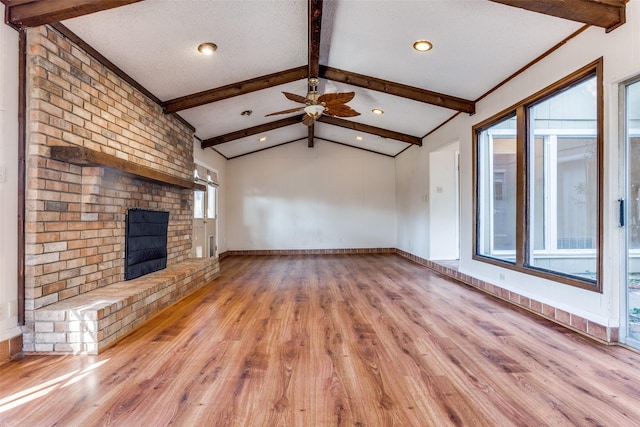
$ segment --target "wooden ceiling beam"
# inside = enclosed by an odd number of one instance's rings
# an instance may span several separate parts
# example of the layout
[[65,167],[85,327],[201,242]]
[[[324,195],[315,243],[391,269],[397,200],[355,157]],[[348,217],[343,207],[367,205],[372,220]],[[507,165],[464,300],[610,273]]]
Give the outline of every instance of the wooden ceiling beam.
[[[264,124],[233,132],[201,141],[201,149],[208,148],[250,136],[264,133],[279,128],[297,124],[301,124],[302,116],[297,115]],[[324,123],[354,130],[365,133],[376,135],[384,138],[396,140],[420,146],[422,145],[422,141],[420,137],[410,135],[347,120],[323,115],[319,117],[317,121]],[[313,148],[314,142],[314,126],[310,126],[308,133],[308,146]]]
[[[319,68],[321,36],[321,30],[323,6],[323,0],[308,0],[308,78],[315,78],[319,77]],[[315,127],[312,123],[308,128],[308,148],[314,148],[314,141]],[[313,88],[309,82],[308,92],[315,90],[315,85]]]
[[296,81],[308,77],[308,71],[307,66],[302,66],[243,81],[185,96],[162,102],[163,111],[168,114],[218,101],[272,87]]
[[409,99],[471,114],[475,114],[475,103],[472,101],[443,94],[419,88],[401,84],[377,78],[359,74],[326,66],[320,66],[320,77],[334,81],[340,82]]
[[384,138],[396,140],[420,146],[422,146],[422,139],[418,137],[373,126],[334,117],[323,115],[317,119],[317,121],[337,126],[354,130],[365,133],[376,135]]
[[323,0],[308,0],[308,72],[309,77],[319,77],[319,71],[320,45],[321,37],[322,9],[323,5]]
[[608,33],[626,22],[626,0],[489,0],[494,2],[527,10],[557,17],[600,27],[605,28]]
[[5,22],[17,28],[33,27],[57,22],[85,15],[142,1],[143,0],[2,0],[6,7],[5,14]]
[[203,149],[226,143],[235,140],[250,136],[267,132],[279,128],[301,123],[302,116],[296,115],[268,123],[255,126],[223,135],[207,139],[201,142],[201,148]]
[[308,127],[308,148],[313,148],[314,146],[314,141],[315,125],[312,125]]

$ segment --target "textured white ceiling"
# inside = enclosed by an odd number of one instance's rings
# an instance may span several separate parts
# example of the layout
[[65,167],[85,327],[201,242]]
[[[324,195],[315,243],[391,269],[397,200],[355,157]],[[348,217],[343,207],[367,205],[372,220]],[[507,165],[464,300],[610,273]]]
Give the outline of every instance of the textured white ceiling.
[[[581,24],[498,4],[484,0],[324,0],[320,64],[467,99],[474,100],[582,26]],[[146,0],[141,2],[69,20],[62,23],[156,96],[164,101],[281,71],[307,64],[307,0]],[[273,121],[287,116],[263,117],[268,113],[298,106],[280,94],[283,90],[306,95],[306,80],[295,82],[179,112],[181,116],[196,128],[196,135],[202,140]],[[362,114],[349,120],[415,136],[422,137],[456,113],[452,110],[330,81],[321,81],[320,92],[355,91],[357,96],[348,104]],[[395,155],[407,147],[406,143],[370,136],[361,143],[355,140],[354,131],[318,122],[315,135],[330,141],[355,146],[388,155]],[[307,127],[299,124],[268,132],[269,143],[258,145],[256,137],[249,137],[214,147],[224,156],[233,157],[275,145],[307,138]],[[434,43],[434,49],[427,53],[416,53],[410,45],[422,37]],[[198,54],[196,46],[205,41],[215,42],[219,48],[212,57]],[[385,111],[384,116],[374,116],[370,110],[377,107]],[[243,110],[253,110],[252,116],[240,116]]]
[[[339,143],[391,156],[395,156],[412,144],[395,140],[383,138],[379,136],[353,130],[349,129],[345,129],[323,123],[317,123],[315,135],[319,138],[327,141]],[[361,137],[363,140],[359,140],[355,137]]]
[[[282,115],[265,117],[266,114],[305,105],[295,103],[285,98],[281,91],[296,93],[303,95],[307,92],[307,83],[305,79],[299,81],[286,84],[240,96],[227,99],[217,102],[181,111],[180,115],[197,128],[196,135],[203,139],[213,136],[219,136],[239,130],[267,123],[287,117],[289,115]],[[247,116],[240,115],[245,110],[252,111],[251,115]],[[215,120],[220,117],[224,117],[224,120]]]
[[[306,145],[308,133],[306,126],[302,125],[298,126],[288,126],[273,130],[265,134],[259,134],[246,137],[222,144],[216,146],[216,150],[228,159],[240,156],[249,153],[259,151],[286,143],[303,140]],[[265,135],[268,139],[263,142],[258,140]]]
[[[159,0],[146,0],[141,2],[62,22],[65,25],[163,101],[185,95],[307,64],[307,9],[305,1],[277,1]],[[218,49],[213,56],[203,56],[196,49],[201,42],[217,43]]]
[[[332,27],[323,29],[322,40],[331,44],[321,49],[321,63],[342,69],[472,100],[477,99],[489,89],[583,25],[576,23],[483,0],[367,1],[328,1],[335,12],[324,11],[334,15]],[[412,49],[412,43],[419,39],[427,39],[435,45],[431,52],[421,53]]]

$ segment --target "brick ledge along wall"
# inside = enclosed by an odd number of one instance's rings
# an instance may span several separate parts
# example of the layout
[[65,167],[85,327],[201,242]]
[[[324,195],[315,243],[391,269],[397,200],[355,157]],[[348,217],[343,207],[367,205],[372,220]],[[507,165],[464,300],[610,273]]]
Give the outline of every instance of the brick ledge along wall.
[[170,211],[168,243],[168,266],[189,258],[191,249],[192,211],[193,196],[191,190],[145,181],[108,168],[79,166],[49,159],[50,147],[58,145],[75,145],[106,153],[187,180],[191,179],[193,171],[192,130],[172,115],[164,115],[161,107],[125,82],[92,57],[48,26],[27,30],[27,170],[25,232],[25,322],[23,339],[25,351],[51,351],[45,335],[55,331],[37,331],[34,327],[34,310],[63,300],[123,280],[124,217],[128,207]]

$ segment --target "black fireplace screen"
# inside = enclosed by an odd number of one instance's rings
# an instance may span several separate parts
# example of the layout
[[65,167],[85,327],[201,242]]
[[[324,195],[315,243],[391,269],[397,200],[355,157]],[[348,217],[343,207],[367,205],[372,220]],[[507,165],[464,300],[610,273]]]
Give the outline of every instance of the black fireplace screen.
[[125,220],[126,226],[125,249],[125,281],[159,270],[166,268],[167,258],[167,236],[169,212],[154,211],[139,209],[129,209]]

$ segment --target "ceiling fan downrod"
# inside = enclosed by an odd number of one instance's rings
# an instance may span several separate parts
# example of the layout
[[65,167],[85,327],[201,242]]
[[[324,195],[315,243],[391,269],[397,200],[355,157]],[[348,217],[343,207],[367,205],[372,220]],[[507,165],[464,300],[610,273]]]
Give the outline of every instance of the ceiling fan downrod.
[[315,103],[318,99],[319,95],[317,89],[319,82],[319,78],[315,77],[310,77],[308,80],[308,91],[307,98]]

